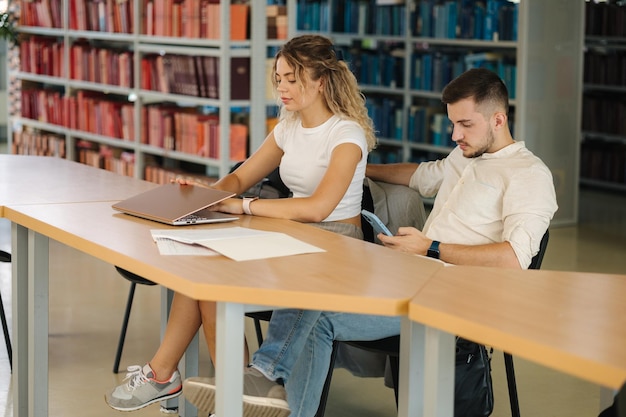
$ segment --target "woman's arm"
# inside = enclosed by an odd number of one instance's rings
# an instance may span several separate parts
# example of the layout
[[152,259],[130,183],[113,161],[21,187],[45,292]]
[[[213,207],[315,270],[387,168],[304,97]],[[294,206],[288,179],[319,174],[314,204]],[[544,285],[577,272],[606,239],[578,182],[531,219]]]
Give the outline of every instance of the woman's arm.
[[271,132],[266,138],[259,148],[234,171],[219,179],[212,187],[218,189],[234,192],[237,194],[242,194],[263,179],[279,165],[283,152],[277,145]]
[[[330,215],[339,203],[348,189],[362,155],[360,147],[352,143],[343,143],[334,148],[327,171],[314,192],[310,197],[301,198],[271,199],[256,200],[250,204],[250,210],[255,215],[269,217],[290,219],[303,222],[320,222]],[[243,184],[248,187],[254,184],[262,178],[254,176],[259,165],[266,169],[270,164],[264,164],[252,157],[234,172],[228,180],[229,183]],[[216,210],[236,214],[243,214],[242,200],[229,199],[218,205],[214,206]],[[216,185],[226,186],[226,176],[224,181],[220,180]],[[264,151],[260,154],[270,156]],[[273,140],[275,148],[279,149]],[[259,149],[255,156],[262,150]]]

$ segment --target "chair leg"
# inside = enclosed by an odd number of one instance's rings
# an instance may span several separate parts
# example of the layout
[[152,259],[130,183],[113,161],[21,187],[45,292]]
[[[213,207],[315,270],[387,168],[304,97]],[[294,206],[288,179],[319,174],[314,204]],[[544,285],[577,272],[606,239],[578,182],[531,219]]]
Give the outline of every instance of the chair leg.
[[520,417],[520,413],[516,382],[512,355],[505,352],[504,357],[507,380],[512,417]]
[[254,318],[254,325],[258,343],[258,347],[259,345],[260,347],[263,342],[263,336],[259,318]]
[[323,417],[324,415],[332,378],[336,358],[338,349],[339,341],[333,341],[332,351],[330,359],[328,372],[323,388],[320,398],[320,403],[316,412],[315,417]]
[[113,367],[113,373],[119,373],[119,366],[123,349],[124,344],[127,330],[129,318],[132,306],[136,286],[136,282],[131,282],[131,284],[128,296],[127,303],[124,316],[117,349]]
[[398,401],[399,379],[399,356],[388,356],[390,364],[391,372],[396,403],[396,406],[398,406]]
[[12,373],[12,348],[9,334],[7,321],[4,308],[2,299],[0,293],[0,317],[2,324],[6,347],[10,366],[11,371]]

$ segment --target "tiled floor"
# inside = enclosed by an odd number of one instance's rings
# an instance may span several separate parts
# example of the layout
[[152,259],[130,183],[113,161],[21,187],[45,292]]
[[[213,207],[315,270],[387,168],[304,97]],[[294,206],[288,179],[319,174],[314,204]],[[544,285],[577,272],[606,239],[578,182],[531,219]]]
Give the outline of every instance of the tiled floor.
[[[108,408],[103,401],[103,392],[121,381],[124,374],[114,375],[111,370],[129,284],[116,273],[113,267],[62,245],[52,243],[50,262],[50,327],[49,350],[50,376],[50,415],[67,417],[116,416],[122,415]],[[583,189],[581,195],[579,224],[575,227],[553,228],[542,268],[626,274],[626,196]],[[551,416],[586,417],[598,415],[600,387],[521,360],[515,360],[522,415],[526,417]],[[383,386],[381,379],[359,379],[339,370],[335,374],[326,416],[364,417],[395,415],[393,392]],[[160,288],[138,286],[121,367],[144,363],[155,350],[159,340],[159,310]],[[496,407],[493,417],[510,416],[501,352],[496,352],[493,360]],[[0,416],[12,416],[10,372],[5,348],[0,344]],[[7,312],[11,312],[10,264],[1,264],[0,269],[0,287]],[[10,250],[10,224],[5,220],[0,220],[0,249]],[[160,416],[159,406],[155,405],[127,416]],[[205,353],[201,365],[201,372],[207,372],[209,364]],[[206,352],[205,346],[201,344],[201,351]]]

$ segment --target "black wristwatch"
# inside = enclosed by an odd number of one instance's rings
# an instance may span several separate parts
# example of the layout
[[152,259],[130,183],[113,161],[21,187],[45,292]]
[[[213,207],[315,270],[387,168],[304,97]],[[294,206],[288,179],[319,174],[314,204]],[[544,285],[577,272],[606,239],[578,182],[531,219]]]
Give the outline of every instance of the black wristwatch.
[[432,258],[439,259],[440,257],[440,253],[439,248],[440,242],[435,240],[434,239],[430,247],[427,252],[427,256]]

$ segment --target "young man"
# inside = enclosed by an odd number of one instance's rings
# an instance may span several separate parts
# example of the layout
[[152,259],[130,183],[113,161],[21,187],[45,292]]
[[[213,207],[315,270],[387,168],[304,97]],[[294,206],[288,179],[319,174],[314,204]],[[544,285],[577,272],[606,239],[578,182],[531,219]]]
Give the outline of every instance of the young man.
[[[401,227],[396,236],[377,235],[385,246],[411,254],[428,255],[452,264],[481,265],[512,268],[527,268],[539,248],[540,241],[557,209],[554,186],[550,170],[520,142],[513,140],[508,125],[508,91],[498,76],[487,69],[471,69],[452,81],[443,91],[442,100],[447,106],[448,116],[454,126],[452,138],[458,146],[444,159],[418,164],[409,163],[368,166],[366,175],[375,180],[408,185],[427,197],[436,196],[433,209],[422,231],[409,227]],[[333,340],[375,340],[400,333],[400,318],[285,309],[275,311],[269,326],[267,338],[254,356],[250,367],[244,371],[244,415],[311,417],[316,413],[329,363]],[[184,382],[184,395],[202,411],[214,412],[214,381],[206,378],[190,378]],[[277,380],[284,380],[288,400],[273,398],[278,386]]]

